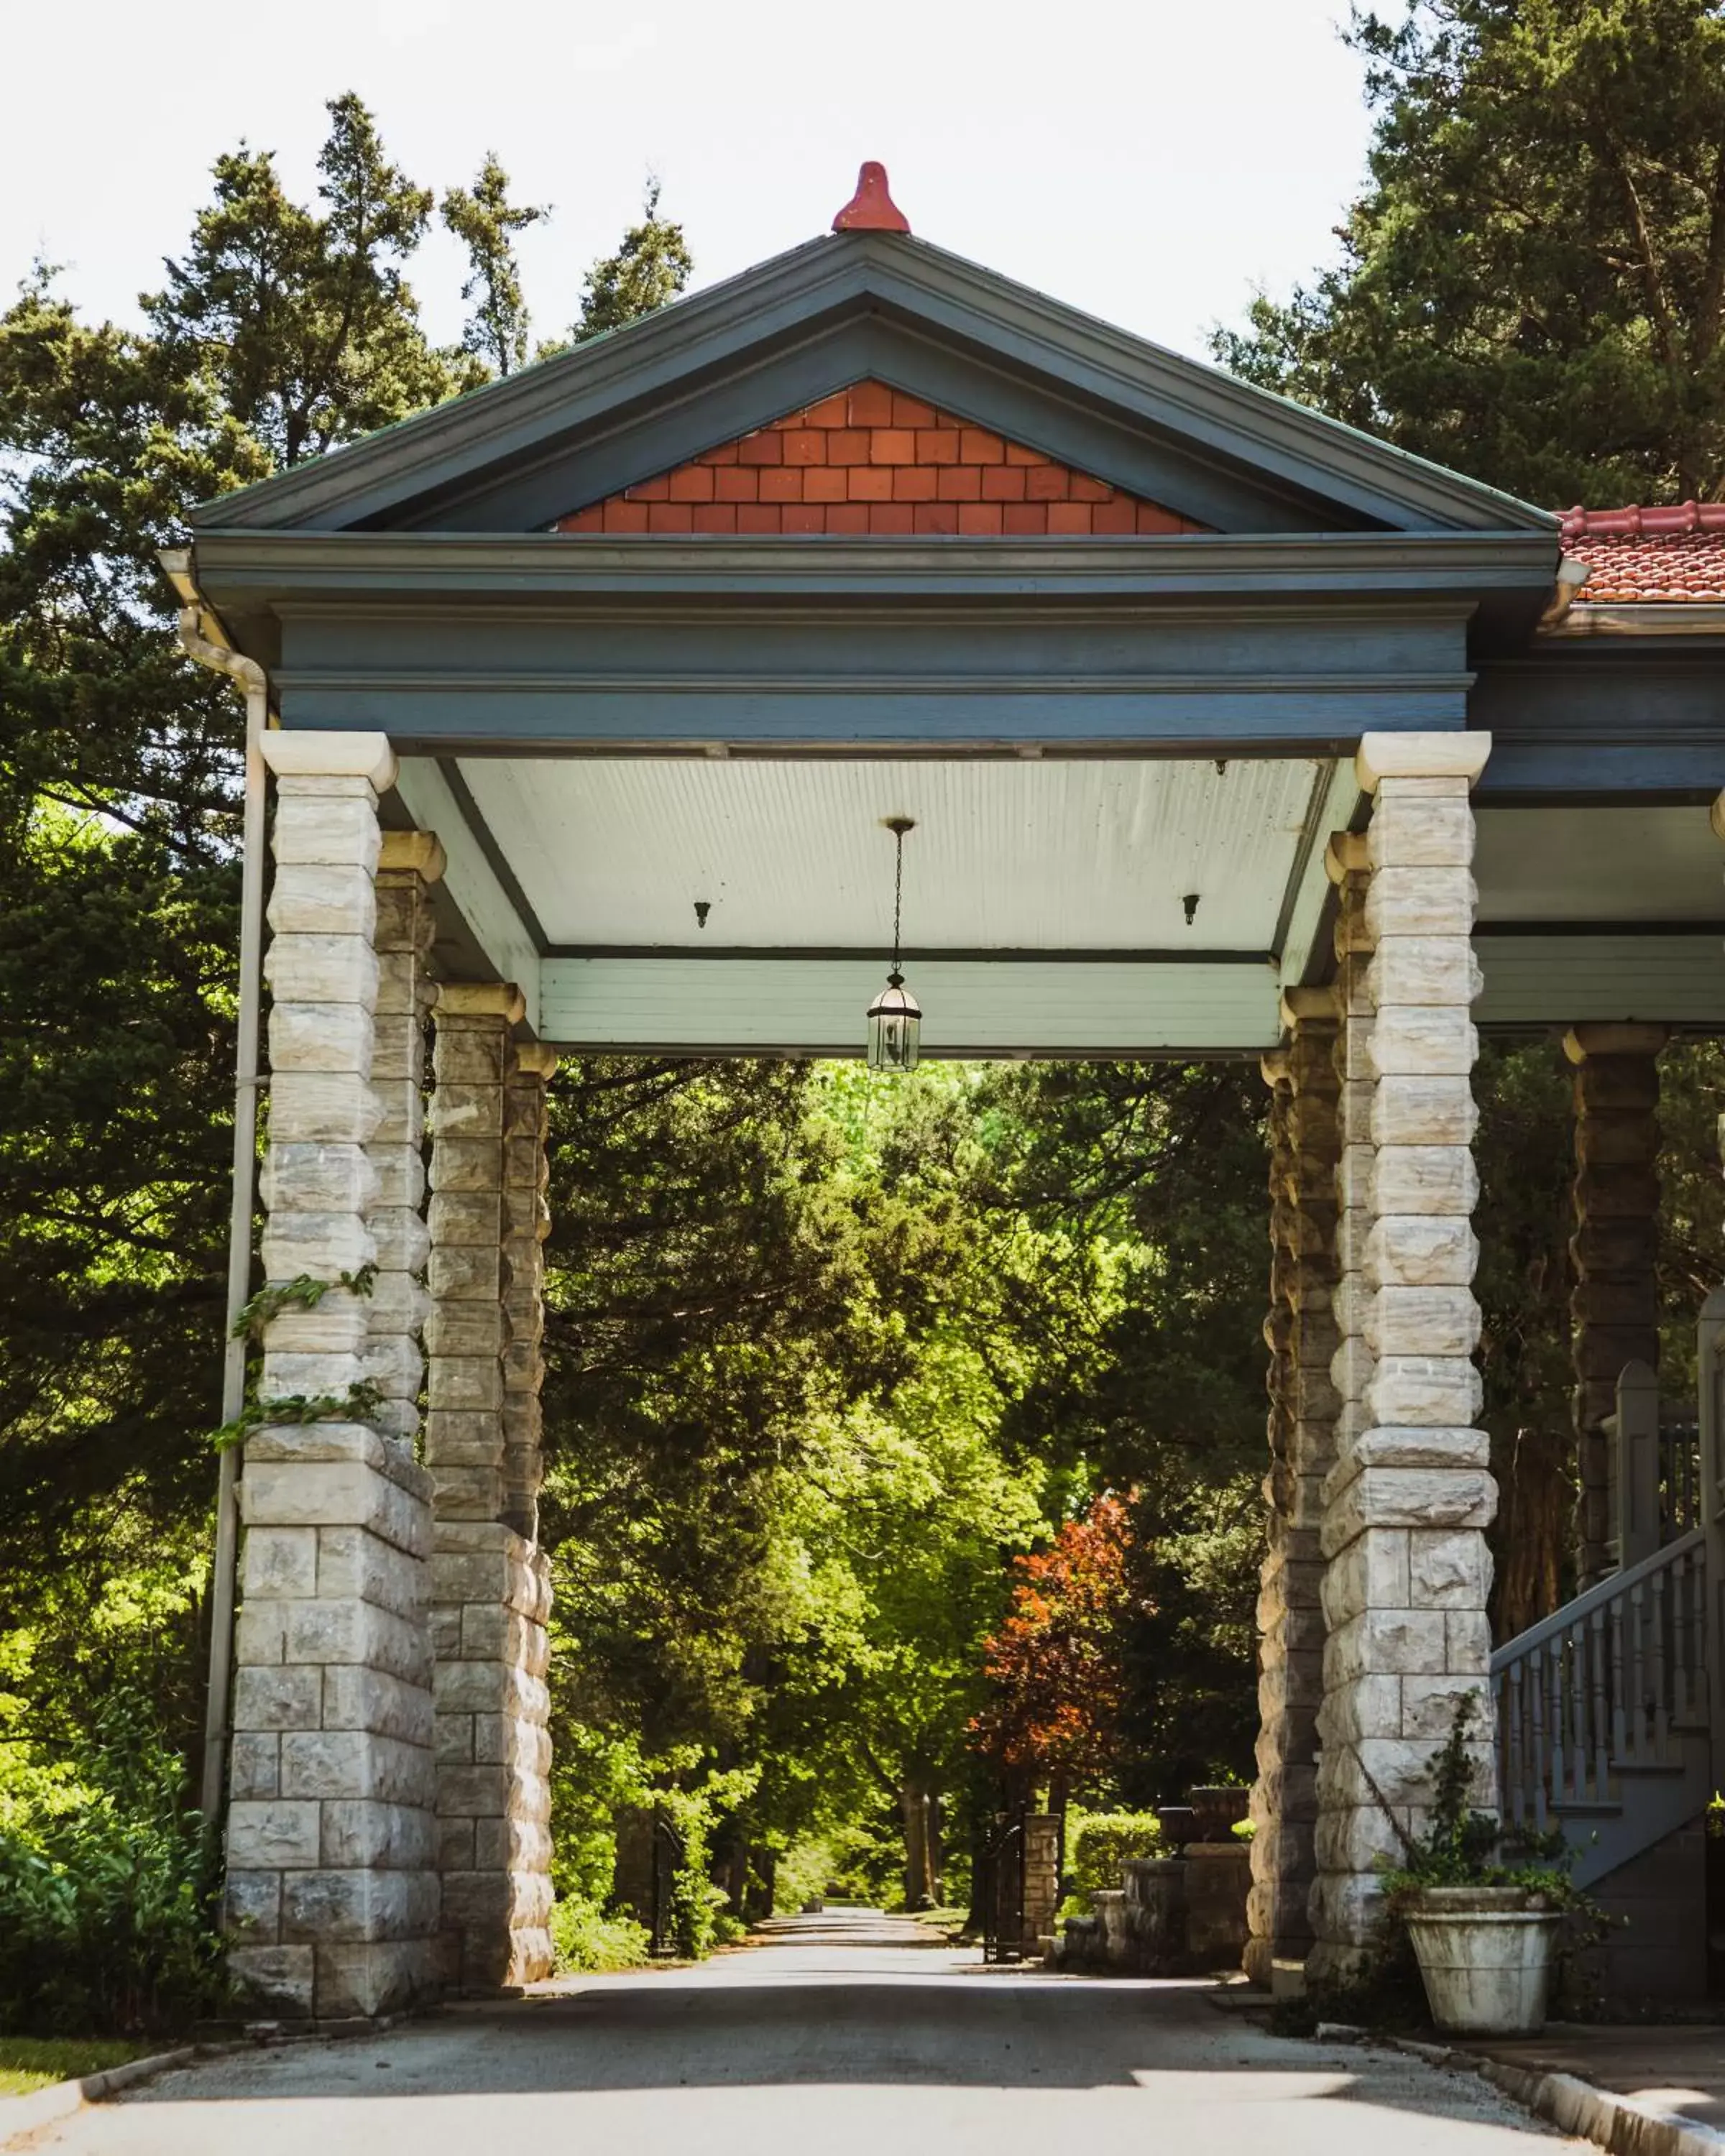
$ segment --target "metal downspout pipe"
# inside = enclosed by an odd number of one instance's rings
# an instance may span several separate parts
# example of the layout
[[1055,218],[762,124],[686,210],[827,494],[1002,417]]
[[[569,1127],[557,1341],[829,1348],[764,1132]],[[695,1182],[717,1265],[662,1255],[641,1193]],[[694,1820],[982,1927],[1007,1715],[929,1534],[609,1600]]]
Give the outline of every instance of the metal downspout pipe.
[[[249,1295],[256,1173],[266,777],[259,742],[268,719],[268,677],[259,664],[203,634],[199,608],[189,604],[178,613],[178,642],[190,658],[236,680],[246,698],[241,916],[232,1182],[221,1415],[224,1424],[238,1418],[244,1405],[248,1342],[235,1333]],[[223,1811],[239,1553],[239,1447],[229,1445],[219,1453],[216,1528],[211,1584],[208,1671],[199,1804],[208,1831],[214,1832]]]

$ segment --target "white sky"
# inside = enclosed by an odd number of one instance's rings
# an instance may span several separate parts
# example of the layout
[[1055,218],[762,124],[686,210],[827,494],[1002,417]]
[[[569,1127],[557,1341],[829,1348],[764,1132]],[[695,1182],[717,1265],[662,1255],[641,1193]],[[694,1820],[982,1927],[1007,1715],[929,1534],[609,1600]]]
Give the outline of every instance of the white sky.
[[[0,50],[12,90],[0,148],[0,294],[8,293],[39,251],[69,266],[64,285],[87,312],[127,317],[205,199],[211,159],[240,138],[276,150],[289,187],[309,198],[328,97],[353,87],[377,112],[388,150],[423,185],[467,184],[488,147],[498,151],[521,199],[554,205],[553,222],[526,235],[521,254],[537,331],[547,336],[572,319],[582,272],[634,215],[649,167],[664,177],[664,212],[683,220],[705,285],[825,230],[868,156],[887,163],[896,198],[919,234],[1140,333],[1197,355],[1214,320],[1236,321],[1256,284],[1280,294],[1334,253],[1332,229],[1362,177],[1367,131],[1358,64],[1335,35],[1340,0],[306,0],[177,11],[126,0],[0,0]],[[432,335],[452,341],[460,325],[459,252],[439,234],[409,272]]]

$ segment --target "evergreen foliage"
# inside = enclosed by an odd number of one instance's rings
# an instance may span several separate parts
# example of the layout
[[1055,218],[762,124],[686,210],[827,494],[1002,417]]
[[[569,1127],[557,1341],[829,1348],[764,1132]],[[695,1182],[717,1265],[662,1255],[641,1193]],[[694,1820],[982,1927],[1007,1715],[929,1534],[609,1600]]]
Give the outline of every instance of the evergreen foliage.
[[1339,228],[1341,260],[1286,300],[1259,297],[1245,333],[1219,330],[1212,349],[1235,372],[1386,436],[1398,444],[1541,505],[1718,498],[1725,480],[1725,21],[1716,0],[1411,0],[1393,19],[1356,8],[1345,37],[1366,63],[1367,99],[1377,114],[1368,184]]

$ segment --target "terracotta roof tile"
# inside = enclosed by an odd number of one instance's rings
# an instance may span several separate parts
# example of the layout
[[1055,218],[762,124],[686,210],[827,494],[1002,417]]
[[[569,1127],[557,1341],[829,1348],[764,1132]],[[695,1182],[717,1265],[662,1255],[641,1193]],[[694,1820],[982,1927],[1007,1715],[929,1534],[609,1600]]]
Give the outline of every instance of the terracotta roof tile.
[[1676,506],[1594,510],[1578,506],[1563,513],[1562,541],[1565,555],[1586,563],[1592,573],[1578,594],[1578,604],[1702,603],[1725,603],[1725,504],[1689,502]]

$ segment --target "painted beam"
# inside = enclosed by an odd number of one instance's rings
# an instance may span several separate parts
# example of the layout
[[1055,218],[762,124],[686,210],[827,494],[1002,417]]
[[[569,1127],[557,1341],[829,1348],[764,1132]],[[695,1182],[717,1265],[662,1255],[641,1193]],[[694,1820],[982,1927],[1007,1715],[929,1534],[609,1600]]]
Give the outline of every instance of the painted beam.
[[526,1024],[539,1032],[542,993],[541,962],[534,941],[482,850],[454,795],[434,760],[403,756],[399,766],[396,788],[418,829],[436,833],[448,861],[442,884],[499,980],[516,982],[525,998]]
[[1725,943],[1717,930],[1709,933],[1630,935],[1480,934],[1473,941],[1484,977],[1484,991],[1474,1007],[1476,1022],[1487,1029],[1536,1025],[1563,1026],[1589,1021],[1651,1022],[1692,1028],[1725,1028]]
[[[1096,1056],[1260,1051],[1276,1044],[1279,1032],[1279,978],[1265,963],[1214,964],[1013,961],[919,960],[907,977],[925,1011],[922,1041],[929,1056]],[[541,1034],[568,1050],[860,1055],[865,1040],[865,1012],[882,983],[882,966],[869,960],[547,958],[542,963]]]
[[[1293,986],[1304,982],[1314,960],[1314,950],[1331,888],[1326,865],[1326,847],[1331,834],[1348,829],[1363,797],[1352,756],[1339,759],[1332,769],[1318,774],[1312,817],[1308,823],[1305,850],[1291,887],[1286,925],[1281,939],[1280,970],[1281,979]],[[1323,954],[1319,953],[1318,972],[1324,971]]]

